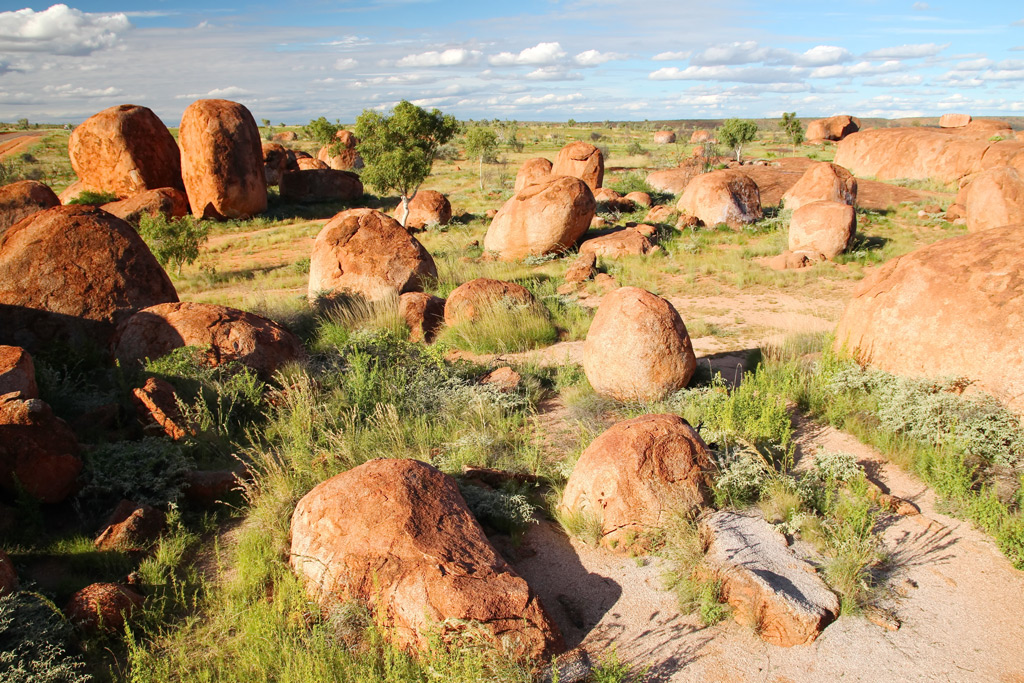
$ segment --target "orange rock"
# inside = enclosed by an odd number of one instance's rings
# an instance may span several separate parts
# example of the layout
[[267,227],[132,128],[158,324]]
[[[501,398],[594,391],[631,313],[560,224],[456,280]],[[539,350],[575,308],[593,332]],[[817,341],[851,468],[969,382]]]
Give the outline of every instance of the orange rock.
[[667,131],[658,131],[653,134],[653,140],[655,144],[671,144],[676,142],[676,136],[675,132],[666,130]]
[[0,187],[0,237],[9,228],[21,220],[41,210],[60,205],[60,200],[47,185],[33,180],[24,180]]
[[262,147],[264,170],[267,186],[275,186],[279,184],[282,174],[288,170],[290,158],[288,151],[283,145],[273,142],[262,142]]
[[112,107],[95,114],[76,127],[70,136],[68,145],[71,165],[83,185],[94,190],[112,193],[121,198],[129,197],[142,191],[167,187],[183,190],[179,149],[167,128],[151,110],[141,106],[126,104]]
[[675,207],[667,205],[656,205],[649,210],[644,220],[649,223],[667,223],[672,215],[678,213]]
[[987,170],[975,176],[967,187],[965,206],[965,214],[969,232],[975,232],[1005,225],[1024,223],[1024,176],[1012,167],[1007,166]]
[[94,541],[94,546],[101,551],[117,550],[126,551],[145,550],[157,541],[165,526],[165,518],[162,512],[151,506],[143,504],[138,504],[128,500],[122,500],[108,519],[103,529]]
[[350,171],[363,168],[364,163],[361,157],[355,149],[339,149],[336,154],[331,154],[331,147],[323,147],[318,152],[316,158],[324,163],[330,168],[334,170]]
[[860,122],[858,118],[845,115],[838,115],[822,119],[814,120],[808,123],[805,138],[811,142],[818,142],[826,140],[833,141],[840,141],[850,134],[858,132],[860,128]]
[[101,205],[103,210],[133,225],[138,225],[143,215],[157,216],[162,215],[168,218],[178,218],[189,214],[189,200],[183,191],[172,188],[160,188],[141,192],[127,199]]
[[700,168],[694,165],[651,172],[646,179],[648,184],[654,189],[663,192],[674,194],[681,194],[693,178],[699,175]]
[[[451,221],[452,211],[449,200],[442,193],[432,190],[418,190],[409,203],[409,216],[405,223],[406,230],[423,230],[429,225],[446,225]],[[400,202],[394,212],[394,217],[400,224],[405,214],[404,205]]]
[[856,213],[853,207],[845,203],[830,201],[816,201],[803,205],[793,212],[789,227],[789,249],[795,252],[803,251],[822,254],[830,260],[847,249],[856,234]]
[[649,414],[617,423],[597,437],[580,456],[566,485],[559,508],[564,513],[583,513],[595,516],[601,523],[603,544],[626,551],[631,537],[648,535],[666,526],[673,515],[699,511],[710,502],[708,473],[712,465],[709,449],[697,432],[682,417],[665,414]]
[[153,377],[149,377],[142,387],[137,387],[132,390],[132,400],[140,419],[147,428],[154,427],[173,440],[179,440],[188,435],[194,434],[194,430],[183,420],[177,401],[176,393],[172,385],[166,381]]
[[450,327],[466,322],[477,321],[488,307],[506,302],[518,306],[533,305],[535,301],[533,295],[524,287],[515,283],[483,278],[478,278],[462,284],[450,293],[446,301],[444,313],[445,324]]
[[560,151],[552,167],[552,175],[559,176],[572,176],[583,180],[588,186],[592,192],[603,185],[604,165],[603,155],[599,149],[588,143],[577,141],[564,146]]
[[53,415],[49,405],[39,399],[23,399],[14,393],[0,396],[0,487],[12,496],[22,491],[42,503],[58,503],[75,491],[77,478],[83,465],[79,455],[79,446],[73,433],[66,423]]
[[552,164],[547,158],[534,158],[526,161],[522,164],[518,170],[514,186],[514,191],[517,195],[524,188],[544,178],[552,173]]
[[481,384],[489,385],[494,387],[503,392],[511,392],[518,388],[522,379],[521,375],[510,367],[504,366],[491,371],[480,380]]
[[[287,171],[282,175],[280,182],[280,195],[283,199],[300,203],[307,203],[329,201],[351,201],[362,197],[364,190],[360,177],[356,173],[322,168],[312,169],[307,170]],[[297,160],[302,165],[310,165],[301,163],[314,160]]]
[[221,99],[204,99],[194,102],[186,108],[179,129],[183,180],[193,213],[197,217],[217,220],[247,218],[263,212],[267,206],[266,180],[259,131],[249,110],[241,104]]
[[105,633],[115,634],[123,632],[125,622],[143,605],[143,598],[129,588],[114,583],[95,583],[84,588],[73,595],[63,610],[70,621],[75,627],[88,634]]
[[34,364],[31,356],[25,349],[15,346],[0,345],[0,396],[13,393],[17,393],[22,399],[38,398],[39,394],[34,371]]
[[656,401],[686,386],[696,369],[696,360],[688,333],[676,309],[667,301],[647,291],[634,287],[621,287],[604,296],[588,332],[583,348],[583,365],[586,376],[597,393],[623,401]]
[[595,214],[596,203],[589,187],[577,178],[565,176],[549,176],[526,187],[507,201],[495,216],[484,238],[484,250],[497,253],[502,260],[520,259],[527,256],[562,252],[571,248],[587,230]]
[[291,566],[304,582],[309,596],[327,608],[354,598],[370,603],[376,622],[384,625],[383,632],[399,646],[420,649],[429,647],[429,633],[438,632],[443,640],[459,632],[467,619],[479,623],[496,643],[501,643],[516,656],[540,658],[565,650],[560,632],[526,582],[498,555],[465,504],[453,479],[424,463],[411,460],[377,458],[319,484],[298,503],[291,524]]
[[706,225],[713,226],[722,223],[735,227],[761,220],[763,216],[758,186],[752,179],[741,171],[726,169],[698,175],[687,185],[676,206],[677,210],[696,217]]
[[405,321],[410,330],[410,341],[416,342],[423,341],[431,343],[444,321],[445,300],[439,297],[420,292],[406,292],[399,296],[399,313]]
[[275,142],[293,142],[297,140],[298,136],[294,131],[283,131],[273,135],[271,139]]
[[652,252],[653,246],[649,239],[634,228],[625,228],[620,230],[616,230],[607,234],[584,241],[580,246],[580,254],[592,253],[605,258],[615,258],[628,255],[642,255]]
[[714,134],[710,131],[702,129],[698,129],[691,134],[690,141],[691,144],[700,144],[714,140]]
[[296,161],[298,170],[330,170],[330,166],[324,162],[318,159],[306,157],[299,157]]
[[641,192],[640,191],[627,193],[624,198],[632,202],[635,206],[649,208],[652,206],[652,201],[650,195],[645,192]]
[[595,253],[581,253],[567,271],[564,278],[566,283],[573,285],[581,283],[592,278],[595,273],[596,257]]
[[795,210],[808,203],[819,201],[841,202],[852,206],[856,205],[857,182],[851,173],[842,167],[826,162],[818,162],[811,165],[800,178],[783,196],[785,209]]
[[956,128],[968,126],[972,121],[972,117],[968,114],[954,114],[945,114],[940,117],[939,124],[940,128]]

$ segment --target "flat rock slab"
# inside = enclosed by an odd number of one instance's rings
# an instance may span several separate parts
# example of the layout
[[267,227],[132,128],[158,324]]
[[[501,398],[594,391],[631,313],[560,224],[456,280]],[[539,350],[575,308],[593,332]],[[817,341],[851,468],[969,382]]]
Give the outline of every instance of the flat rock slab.
[[823,628],[837,618],[840,608],[839,601],[808,563],[796,557],[789,548],[783,535],[761,518],[721,510],[701,521],[701,531],[707,545],[706,561],[722,582],[722,594],[732,608],[737,622],[755,628],[764,641],[784,647],[813,642]]

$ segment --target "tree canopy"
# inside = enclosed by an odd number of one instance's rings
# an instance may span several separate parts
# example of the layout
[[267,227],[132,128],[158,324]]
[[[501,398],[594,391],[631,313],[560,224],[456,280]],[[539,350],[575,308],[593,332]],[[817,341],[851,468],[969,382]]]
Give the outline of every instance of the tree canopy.
[[478,158],[479,166],[480,188],[483,189],[482,165],[485,161],[489,162],[495,160],[495,155],[498,145],[497,134],[489,128],[473,127],[466,132],[466,156]]
[[797,118],[795,112],[784,112],[780,121],[780,128],[787,136],[794,146],[801,144],[804,140],[804,133],[803,126]]
[[757,134],[757,125],[755,121],[732,118],[725,121],[716,131],[717,137],[720,142],[732,148],[735,152],[737,161],[741,159],[743,145],[754,140]]

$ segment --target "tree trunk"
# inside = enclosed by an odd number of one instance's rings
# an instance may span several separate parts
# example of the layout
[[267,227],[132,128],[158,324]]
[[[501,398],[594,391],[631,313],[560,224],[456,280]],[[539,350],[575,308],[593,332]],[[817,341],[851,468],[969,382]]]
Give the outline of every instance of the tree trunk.
[[480,189],[483,190],[484,188],[482,176],[483,153],[479,158],[479,181]]
[[410,198],[404,194],[401,197],[403,209],[403,214],[401,224],[404,229],[406,227],[409,215],[409,208]]

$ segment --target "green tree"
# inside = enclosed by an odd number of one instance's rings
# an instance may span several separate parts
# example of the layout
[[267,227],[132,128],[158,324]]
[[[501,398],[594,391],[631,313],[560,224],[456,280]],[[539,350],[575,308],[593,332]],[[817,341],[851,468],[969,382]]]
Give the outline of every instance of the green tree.
[[25,130],[29,129],[29,120],[26,118],[18,119],[17,124],[18,128]]
[[573,118],[569,118],[567,122],[567,126],[572,127],[576,126],[577,122]]
[[334,143],[336,134],[341,127],[339,124],[332,124],[324,117],[322,116],[317,119],[313,120],[303,128],[304,133],[317,142],[322,146],[327,146]]
[[182,265],[194,262],[198,258],[200,246],[208,239],[209,226],[206,222],[196,220],[191,216],[169,219],[161,213],[155,215],[143,214],[139,225],[138,232],[160,264],[165,267],[172,264],[176,266],[176,271],[179,275]]
[[404,210],[403,226],[409,214],[408,204],[424,180],[429,176],[439,147],[449,141],[458,130],[458,123],[454,116],[444,114],[435,108],[429,112],[403,99],[396,105],[389,116],[372,110],[364,110],[357,119],[355,134],[359,141],[357,147],[364,161],[362,179],[381,192],[395,191],[400,195]]
[[263,127],[270,127],[271,123],[269,119],[263,118],[261,121]]
[[791,142],[795,151],[795,147],[801,144],[804,140],[804,133],[803,126],[796,117],[796,113],[792,112],[788,113],[784,112],[779,123],[780,128]]
[[489,128],[473,127],[468,130],[466,136],[466,151],[468,156],[478,158],[479,166],[479,174],[480,190],[484,188],[483,184],[482,167],[485,161],[489,162],[495,160],[495,152],[498,146],[498,139],[496,133]]
[[720,142],[733,149],[736,156],[737,162],[741,160],[743,145],[754,140],[757,134],[757,125],[754,121],[732,118],[725,121],[716,131],[717,137]]

